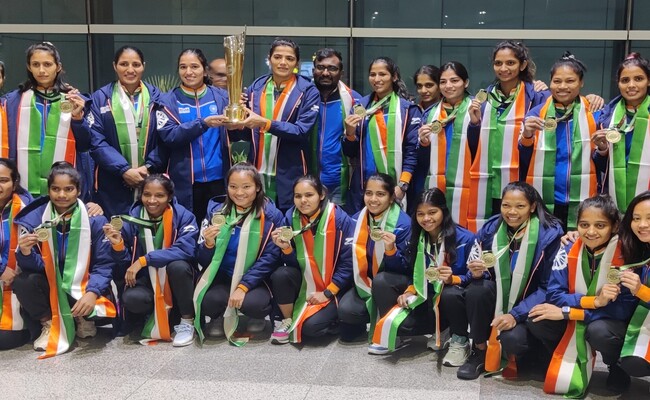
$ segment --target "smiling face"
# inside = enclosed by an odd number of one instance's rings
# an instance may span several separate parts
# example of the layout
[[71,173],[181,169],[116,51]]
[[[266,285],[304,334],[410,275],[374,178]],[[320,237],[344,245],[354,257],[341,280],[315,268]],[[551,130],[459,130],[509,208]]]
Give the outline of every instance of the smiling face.
[[433,104],[438,98],[440,94],[440,88],[436,83],[429,75],[425,74],[418,74],[416,81],[416,87],[418,95],[422,104],[427,106]]
[[316,213],[320,206],[320,202],[325,198],[325,194],[320,197],[315,187],[311,185],[311,183],[307,181],[300,181],[294,188],[294,203],[299,212],[305,216],[310,217]]
[[495,75],[501,84],[507,84],[519,81],[519,73],[527,67],[527,61],[520,62],[515,55],[512,49],[504,48],[496,52],[493,62],[493,67]]
[[179,60],[178,70],[179,76],[184,86],[188,87],[195,90],[201,88],[204,84],[204,77],[207,73],[200,60],[196,54],[192,53],[184,53]]
[[16,187],[15,183],[12,179],[11,174],[11,170],[4,165],[0,164],[0,206],[3,206],[7,204],[11,198]]
[[147,212],[151,218],[157,218],[161,216],[169,204],[170,198],[169,194],[163,185],[155,180],[148,183],[144,186],[141,199],[144,206]]
[[296,68],[298,61],[296,54],[293,48],[289,46],[278,46],[274,48],[269,60],[274,80],[282,82],[290,78],[293,74],[294,68]]
[[75,204],[79,195],[79,190],[70,176],[66,174],[58,174],[54,176],[51,184],[49,185],[48,192],[50,199],[56,210],[60,214],[66,211]]
[[391,205],[393,198],[393,194],[385,189],[381,181],[371,179],[368,180],[364,194],[364,203],[370,213],[374,215],[381,215]]
[[640,67],[632,65],[622,69],[618,81],[618,87],[621,94],[626,101],[627,104],[631,106],[637,106],[644,100],[648,92],[648,88],[649,82],[648,77]]
[[42,50],[37,50],[32,53],[29,63],[27,66],[29,72],[33,75],[35,80],[40,88],[47,89],[51,88],[55,83],[57,75],[61,71],[62,67],[61,65],[56,63],[54,56],[49,52]]
[[465,91],[469,84],[469,80],[465,81],[459,76],[457,74],[453,69],[449,68],[441,73],[440,84],[441,93],[449,104],[454,105],[461,101],[465,95]]
[[337,56],[325,57],[321,61],[316,60],[314,66],[313,75],[314,81],[319,90],[330,90],[337,86],[341,78],[342,71],[341,66],[341,62]]
[[126,49],[120,56],[117,63],[113,64],[114,69],[120,83],[126,87],[139,85],[144,71],[144,65],[139,55],[134,50]]
[[262,188],[257,188],[255,182],[251,173],[244,171],[236,171],[231,174],[228,180],[228,196],[238,208],[243,209],[251,208],[256,198],[257,194]]
[[397,77],[392,75],[391,74],[386,63],[382,62],[375,62],[371,67],[369,74],[369,83],[372,89],[380,99],[393,92],[393,82],[397,80]]
[[646,243],[650,243],[650,200],[646,200],[639,203],[634,207],[631,224],[631,229],[641,242]]
[[427,203],[423,203],[418,206],[416,212],[416,218],[418,223],[422,228],[426,232],[433,236],[437,235],[440,231],[442,226],[442,222],[444,217],[443,212],[440,208]]
[[510,190],[504,194],[501,205],[501,215],[505,223],[511,228],[515,229],[519,228],[522,224],[528,220],[535,210],[535,205],[531,204],[525,195],[525,193],[519,190]]
[[556,102],[563,104],[564,106],[568,106],[573,103],[576,98],[580,95],[580,91],[584,84],[577,73],[571,68],[567,66],[559,66],[556,70],[551,79],[550,86],[550,90]]
[[595,249],[609,241],[615,228],[605,214],[602,209],[595,207],[588,207],[582,211],[577,222],[577,229],[581,239],[589,249]]

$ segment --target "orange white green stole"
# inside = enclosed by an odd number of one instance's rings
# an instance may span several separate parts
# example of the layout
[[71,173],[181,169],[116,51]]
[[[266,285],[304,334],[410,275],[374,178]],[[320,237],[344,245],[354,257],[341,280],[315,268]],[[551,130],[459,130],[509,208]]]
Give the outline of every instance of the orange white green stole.
[[[456,117],[451,121],[437,134],[431,133],[430,138],[430,157],[429,170],[425,182],[425,188],[432,188],[436,187],[445,192],[448,207],[452,215],[452,219],[462,226],[467,227],[470,202],[470,177],[471,155],[467,138],[467,130],[470,123],[470,117],[467,111],[471,101],[471,97],[467,96],[457,105]],[[434,120],[443,121],[448,118],[447,112],[442,105],[442,101],[430,109],[430,114],[427,124]],[[451,144],[447,143],[447,130],[451,130]]]
[[[548,368],[543,390],[547,393],[563,394],[569,398],[582,398],[589,384],[595,362],[595,355],[585,337],[587,325],[583,321],[569,320],[564,335],[555,350]],[[623,262],[618,241],[618,236],[614,236],[610,240],[603,254],[597,270],[592,279],[586,249],[579,238],[570,250],[566,258],[556,257],[553,269],[568,267],[568,294],[580,293],[589,296],[596,296],[607,282],[607,274],[610,266],[621,266]],[[567,264],[555,266],[558,262]]]
[[[315,234],[309,229],[294,237],[296,256],[302,272],[303,279],[298,297],[294,304],[293,323],[290,329],[290,339],[292,343],[300,343],[302,339],[302,325],[309,318],[328,305],[332,300],[316,305],[310,305],[307,301],[308,294],[324,291],[331,282],[337,260],[334,253],[337,241],[335,212],[336,208],[333,203],[329,203],[322,211],[322,215],[318,223]],[[295,231],[303,229],[303,218],[297,209],[293,211],[292,226]],[[339,247],[343,244],[339,241]]]
[[[20,304],[10,285],[4,285],[0,284],[0,330],[17,331],[25,329],[24,322],[20,313]],[[10,210],[9,217],[5,222],[9,228],[4,231],[9,234],[9,241],[8,260],[6,260],[6,268],[16,270],[16,259],[15,255],[17,246],[18,234],[18,226],[13,223],[13,218],[25,205],[19,195],[14,193],[10,205]]]
[[[58,234],[55,226],[51,227],[48,240],[42,243],[40,249],[45,268],[45,272],[50,289],[50,304],[52,316],[52,325],[45,352],[39,358],[47,358],[64,353],[68,350],[75,337],[75,323],[71,313],[68,296],[78,300],[85,294],[89,277],[91,254],[91,231],[90,222],[85,205],[78,199],[77,204],[70,217],[65,262],[62,274],[59,264],[59,253]],[[93,312],[87,317],[104,317],[115,318],[116,310],[112,302],[104,297],[98,297]],[[43,223],[51,220],[58,216],[51,202],[47,202],[42,218]]]
[[[34,197],[47,195],[47,180],[52,164],[57,161],[67,161],[75,166],[76,155],[75,139],[71,129],[71,123],[72,117],[70,112],[62,112],[60,107],[61,101],[50,102],[46,99],[43,107],[49,111],[44,116],[36,107],[36,96],[32,90],[27,90],[22,94],[17,121],[17,166],[22,179],[21,183]],[[45,126],[45,134],[42,140],[42,126]],[[42,121],[45,116],[47,121]]]
[[[585,97],[580,97],[579,101],[573,103],[573,116],[570,122],[571,130],[572,146],[571,150],[569,196],[568,227],[573,229],[576,225],[577,211],[579,203],[583,200],[596,194],[597,189],[595,165],[592,160],[592,154],[594,147],[590,137],[596,130],[596,124],[592,114],[589,110],[589,104]],[[537,131],[534,137],[533,152],[526,180],[539,192],[550,211],[554,209],[554,200],[557,146],[555,129]],[[553,98],[549,97],[540,112],[540,118],[545,119],[550,117],[555,118],[556,112]]]
[[0,104],[0,156],[5,158],[9,158],[9,149],[8,128],[8,124],[7,115],[6,111],[5,106],[1,101]]
[[[491,101],[485,103],[477,151],[470,172],[471,186],[473,195],[470,200],[470,215],[467,227],[474,232],[478,231],[492,214],[492,199],[501,199],[501,192],[508,183],[519,180],[519,159],[518,140],[526,112],[526,97],[525,82],[520,82],[513,102],[509,104],[500,115],[498,111]],[[493,91],[499,90],[494,86]]]
[[[650,363],[650,310],[648,304],[641,300],[638,305],[634,313],[628,326],[624,343],[621,353],[621,357],[636,356],[644,359]],[[642,275],[644,279],[641,282],[647,286],[650,286],[648,278],[650,274],[650,268],[645,266]]]
[[[145,324],[142,334],[143,339],[139,342],[144,345],[157,340],[167,341],[171,341],[171,335],[169,325],[168,314],[173,305],[171,289],[166,271],[166,267],[157,268],[149,265],[147,268],[154,295],[154,311]],[[146,253],[160,249],[166,249],[172,246],[173,224],[173,209],[169,205],[162,214],[162,226],[159,226],[154,237],[150,228],[140,227],[140,237],[143,242]],[[142,209],[142,218],[149,221],[149,216],[144,206]]]

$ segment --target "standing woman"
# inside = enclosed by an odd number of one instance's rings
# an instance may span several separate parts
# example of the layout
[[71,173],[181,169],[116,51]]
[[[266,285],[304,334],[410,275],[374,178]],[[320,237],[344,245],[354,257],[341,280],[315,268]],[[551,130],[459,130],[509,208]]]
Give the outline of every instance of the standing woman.
[[440,84],[440,70],[438,67],[431,65],[424,65],[415,72],[413,79],[419,99],[418,105],[423,112],[425,112],[435,104],[440,101],[441,97]]
[[418,168],[426,172],[423,189],[439,188],[444,192],[454,220],[462,226],[467,228],[470,203],[470,181],[469,177],[472,155],[475,151],[479,132],[477,112],[472,113],[469,107],[472,101],[467,89],[469,82],[468,72],[460,62],[452,61],[441,66],[440,85],[443,99],[425,113],[422,126],[418,130],[419,143],[418,152]]
[[502,194],[501,213],[490,218],[479,232],[470,254],[468,264],[468,279],[462,296],[446,297],[442,303],[443,312],[459,326],[470,327],[469,332],[452,339],[449,352],[455,347],[464,348],[465,352],[469,351],[468,336],[473,342],[473,349],[463,365],[456,371],[459,379],[476,379],[485,370],[493,372],[501,368],[502,355],[507,354],[511,364],[515,356],[528,350],[526,322],[530,310],[536,305],[545,302],[547,284],[554,256],[560,246],[560,239],[563,233],[559,221],[549,213],[537,191],[531,185],[518,181],[507,185]]
[[639,270],[640,274],[628,269],[620,274],[621,286],[628,288],[632,294],[640,300],[628,326],[622,351],[620,364],[624,371],[631,376],[640,377],[650,375],[650,339],[646,333],[650,325],[650,267],[647,262],[650,257],[650,191],[646,191],[632,199],[621,223],[620,236],[623,257],[626,265],[642,263],[643,267]]
[[342,342],[352,342],[366,331],[366,324],[370,321],[371,329],[368,337],[370,341],[377,319],[377,308],[372,297],[373,279],[383,270],[408,277],[407,252],[407,242],[410,236],[410,218],[404,213],[396,202],[394,193],[395,181],[388,174],[376,173],[368,178],[364,194],[364,208],[353,217],[355,224],[352,245],[352,257],[354,288],[343,295],[339,303],[340,333]]
[[248,339],[232,336],[237,329],[239,312],[249,317],[247,329],[249,333],[260,333],[265,327],[265,317],[271,312],[271,294],[266,282],[278,264],[280,249],[272,243],[271,232],[282,223],[282,215],[265,196],[260,174],[255,167],[247,163],[240,163],[233,166],[226,176],[227,196],[224,203],[217,203],[214,199],[209,202],[206,218],[202,223],[197,252],[199,264],[204,268],[194,291],[195,326],[201,340],[205,339],[201,323],[205,315],[212,319],[206,330],[207,335],[214,337],[225,336],[232,343],[238,346],[243,345]]
[[[415,104],[411,103],[404,83],[401,79],[399,68],[393,60],[387,57],[379,57],[371,62],[369,69],[369,82],[373,92],[362,99],[354,114],[349,115],[345,121],[345,136],[343,140],[343,151],[349,157],[360,157],[361,179],[362,184],[370,176],[376,173],[388,174],[397,184],[394,190],[397,200],[401,201],[408,190],[417,162],[417,130],[420,124],[421,111]],[[360,197],[363,188],[350,188]]]
[[253,158],[263,180],[265,194],[284,212],[293,206],[291,189],[295,180],[307,173],[309,158],[313,151],[309,147],[311,131],[318,117],[319,91],[311,80],[293,72],[300,60],[299,46],[292,40],[276,38],[271,45],[269,53],[269,61],[271,73],[257,78],[248,89],[249,116],[242,123],[250,132],[249,140],[253,143]]
[[203,220],[209,200],[216,196],[222,196],[226,193],[224,179],[230,165],[229,142],[226,130],[223,125],[226,119],[223,113],[228,103],[227,95],[224,90],[212,86],[208,74],[209,69],[207,60],[201,49],[185,49],[180,54],[178,60],[178,73],[181,80],[181,85],[160,98],[163,108],[156,112],[158,133],[161,141],[169,153],[169,174],[176,187],[176,195],[179,203],[194,213],[198,221]]
[[283,228],[274,230],[272,234],[273,241],[282,251],[282,266],[278,267],[271,277],[273,295],[279,306],[283,319],[271,336],[271,344],[300,343],[303,337],[317,337],[325,334],[338,326],[338,299],[352,284],[352,262],[350,246],[344,243],[353,235],[353,222],[341,208],[327,199],[326,189],[317,177],[308,175],[298,179],[293,188],[295,205],[287,212],[284,222],[294,233],[293,239],[285,237]]
[[14,221],[25,232],[18,239],[17,263],[22,271],[14,281],[14,291],[27,315],[33,320],[40,321],[42,328],[40,337],[34,341],[34,350],[46,352],[40,358],[51,357],[66,352],[74,341],[76,321],[76,335],[81,338],[95,337],[96,329],[93,317],[105,317],[114,318],[116,314],[115,305],[105,297],[110,291],[110,284],[114,262],[111,257],[109,242],[105,238],[102,226],[107,222],[103,216],[89,217],[83,202],[79,199],[81,183],[79,173],[68,163],[63,161],[54,164],[48,179],[49,196],[40,198],[32,202],[17,215]]
[[399,346],[398,336],[419,334],[436,333],[429,342],[428,347],[437,350],[449,344],[440,334],[449,327],[453,336],[466,331],[467,326],[449,326],[449,317],[439,311],[439,303],[446,297],[462,289],[458,286],[468,279],[466,264],[470,249],[475,239],[474,234],[454,223],[443,192],[437,188],[422,191],[414,207],[416,216],[412,219],[412,231],[409,246],[409,276],[386,271],[378,273],[373,281],[372,292],[373,300],[377,305],[381,319],[378,323],[368,350],[372,354],[385,354]]
[[166,167],[154,151],[156,122],[153,106],[160,94],[158,88],[142,81],[145,66],[144,55],[138,48],[126,45],[118,49],[114,56],[113,67],[118,79],[97,90],[91,97],[92,103],[90,111],[86,118],[91,138],[91,154],[96,166],[96,178],[93,196],[108,215],[117,215],[127,213],[134,201],[135,190],[148,174],[150,169],[162,172]]
[[[575,229],[577,210],[581,200],[597,194],[596,175],[605,171],[598,171],[592,157],[595,147],[591,137],[596,131],[596,121],[600,112],[592,113],[589,109],[589,102],[580,93],[586,68],[583,63],[567,51],[552,67],[550,88],[552,96],[527,114],[520,142],[520,166],[526,172],[526,181],[536,188],[543,198],[546,205],[562,222],[564,229]],[[599,151],[601,146],[606,149],[606,143],[598,143]]]
[[[594,134],[594,142],[599,146],[594,158],[597,164],[606,163],[606,178],[603,184],[603,191],[608,192],[621,211],[625,212],[628,204],[634,196],[650,189],[650,126],[648,122],[650,113],[650,96],[648,96],[648,87],[650,83],[650,67],[648,61],[638,53],[631,53],[619,66],[616,76],[620,95],[613,99],[603,111],[599,119],[599,123],[602,129]],[[611,129],[614,135],[607,139],[607,133],[612,134]]]
[[[52,164],[57,161],[66,161],[75,166],[82,156],[80,153],[89,151],[90,137],[87,129],[83,128],[85,100],[76,90],[65,81],[62,62],[57,50],[49,41],[30,45],[26,52],[27,79],[19,88],[6,95],[6,109],[8,121],[8,142],[2,144],[2,155],[16,160],[24,187],[33,196],[46,196],[48,192],[47,180]],[[89,192],[90,182],[84,181],[81,191],[82,196]],[[87,166],[80,171],[86,177],[91,177]]]
[[23,319],[19,302],[12,288],[12,284],[19,273],[16,262],[16,250],[18,238],[18,225],[13,223],[14,217],[33,199],[20,185],[20,178],[14,161],[4,158],[0,158],[0,208],[1,212],[0,225],[0,256],[2,261],[0,265],[0,350],[6,350],[22,346],[29,341],[30,337],[27,324]]
[[471,225],[478,230],[489,217],[498,213],[501,193],[504,187],[510,182],[525,179],[525,174],[520,176],[518,140],[526,113],[546,100],[550,94],[549,90],[537,91],[534,81],[534,65],[528,49],[523,43],[509,40],[498,43],[492,54],[492,64],[496,81],[486,89],[486,99],[476,99],[471,107],[481,110],[480,137],[475,159],[472,164],[470,175],[471,183],[477,194],[472,199],[475,204],[470,209],[477,213],[471,217]]
[[171,341],[168,312],[174,304],[178,309],[181,316],[180,324],[174,327],[176,334],[173,340],[173,347],[186,346],[194,342],[194,315],[193,298],[195,269],[194,253],[199,232],[194,215],[174,200],[174,184],[165,175],[154,174],[146,177],[141,184],[140,200],[133,205],[122,230],[115,228],[112,223],[103,225],[103,230],[110,241],[113,249],[112,255],[119,263],[115,270],[115,276],[127,284],[121,299],[125,309],[135,314],[150,315],[141,334],[145,342],[156,340]]

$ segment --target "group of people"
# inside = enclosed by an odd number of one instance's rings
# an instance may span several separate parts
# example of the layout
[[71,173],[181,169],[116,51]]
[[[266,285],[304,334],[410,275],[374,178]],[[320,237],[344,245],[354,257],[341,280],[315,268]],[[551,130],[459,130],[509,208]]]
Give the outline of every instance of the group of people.
[[[111,323],[120,336],[138,328],[142,343],[165,340],[182,347],[209,337],[224,337],[238,347],[265,329],[267,316],[276,321],[271,338],[273,344],[298,343],[309,337],[338,334],[342,343],[368,342],[369,354],[386,355],[407,345],[409,336],[430,334],[429,349],[444,352],[443,365],[458,368],[459,379],[476,379],[486,371],[515,377],[518,364],[548,365],[544,391],[578,397],[585,395],[598,350],[609,368],[608,387],[619,392],[628,388],[631,376],[650,376],[650,281],[650,154],[644,145],[648,130],[650,64],[637,53],[630,54],[616,71],[620,94],[606,105],[599,95],[581,95],[586,66],[568,51],[553,64],[548,84],[534,79],[535,66],[525,45],[514,41],[499,42],[492,55],[495,83],[470,96],[468,70],[459,62],[423,66],[412,76],[420,99],[413,103],[394,60],[381,56],[370,63],[368,77],[372,92],[364,98],[343,83],[343,56],[333,48],[320,49],[314,56],[313,78],[296,74],[301,52],[294,41],[278,38],[269,50],[270,73],[256,79],[239,99],[233,99],[210,78],[224,79],[222,67],[211,68],[201,49],[183,49],[176,62],[182,84],[166,93],[142,80],[146,64],[142,51],[130,45],[117,50],[113,64],[117,80],[86,96],[65,81],[60,55],[50,42],[34,44],[27,49],[27,81],[0,100],[0,156],[1,258],[0,349],[15,348],[33,340],[34,349],[49,357],[68,351],[76,336],[94,337],[97,325]],[[223,110],[232,102],[244,104],[248,114],[243,121],[229,121]]]

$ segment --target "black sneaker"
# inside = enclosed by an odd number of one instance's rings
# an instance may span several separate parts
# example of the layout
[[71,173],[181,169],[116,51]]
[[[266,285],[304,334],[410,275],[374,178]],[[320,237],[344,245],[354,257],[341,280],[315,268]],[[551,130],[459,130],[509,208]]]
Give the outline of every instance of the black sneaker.
[[629,387],[631,383],[631,379],[629,375],[619,366],[615,364],[608,367],[609,369],[609,374],[606,381],[606,388],[611,391],[615,393],[622,393],[626,391]]
[[460,366],[457,372],[457,378],[467,380],[474,380],[478,378],[485,370],[485,364],[486,350],[481,350],[477,348],[473,348],[472,353],[464,364]]

